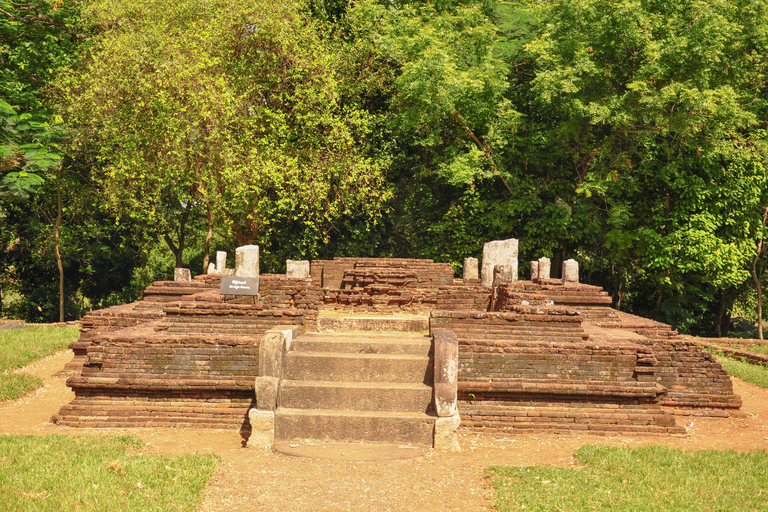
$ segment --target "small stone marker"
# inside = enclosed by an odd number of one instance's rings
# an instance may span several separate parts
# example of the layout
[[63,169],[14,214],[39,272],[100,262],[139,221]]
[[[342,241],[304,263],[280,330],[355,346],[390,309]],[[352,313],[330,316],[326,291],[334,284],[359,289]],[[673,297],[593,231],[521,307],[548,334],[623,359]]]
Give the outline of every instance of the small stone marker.
[[207,270],[207,274],[216,274],[216,268],[215,263],[211,262],[212,263],[209,263]]
[[569,284],[579,284],[579,267],[578,262],[574,259],[570,259],[563,262],[562,269],[562,279],[564,285]]
[[479,278],[479,262],[477,258],[469,257],[464,259],[463,272],[463,280],[475,280]]
[[508,265],[513,267],[513,273],[516,280],[518,264],[518,239],[508,239],[499,241],[492,241],[485,244],[483,248],[481,285],[490,288],[493,284],[494,268],[498,265]]
[[532,281],[539,278],[539,262],[537,261],[531,261],[530,264],[531,279]]
[[238,277],[259,278],[259,249],[258,245],[247,245],[236,248],[234,275]]
[[305,279],[310,277],[310,262],[307,260],[300,260],[296,261],[292,260],[286,260],[286,273],[287,277],[292,278],[300,278]]
[[179,282],[191,282],[191,274],[190,269],[184,268],[174,268],[174,281]]
[[216,273],[221,274],[226,267],[227,253],[224,251],[217,251],[216,260]]
[[538,260],[538,279],[550,279],[551,267],[551,262],[549,258],[543,257]]

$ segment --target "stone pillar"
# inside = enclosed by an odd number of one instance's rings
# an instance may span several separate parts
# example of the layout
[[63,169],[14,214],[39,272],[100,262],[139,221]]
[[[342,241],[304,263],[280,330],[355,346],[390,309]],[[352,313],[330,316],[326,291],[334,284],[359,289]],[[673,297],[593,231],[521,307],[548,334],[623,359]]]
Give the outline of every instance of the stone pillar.
[[543,257],[538,260],[538,279],[550,279],[551,267],[551,262],[549,258]]
[[236,248],[235,265],[235,276],[240,277],[259,278],[259,247],[256,245],[247,245]]
[[190,269],[184,268],[174,268],[174,281],[181,282],[191,282],[191,274]]
[[209,263],[207,271],[207,274],[216,274],[216,267],[215,263],[211,263],[213,262]]
[[256,399],[256,407],[249,410],[249,421],[252,429],[249,444],[270,449],[274,443],[274,432],[275,412],[277,405],[279,388],[282,377],[285,352],[289,350],[293,338],[299,334],[300,330],[299,326],[284,325],[273,328],[266,332],[259,346],[259,375],[256,379],[255,385]]
[[564,285],[571,285],[579,283],[579,266],[577,261],[573,259],[570,259],[563,262],[562,267],[562,279]]
[[460,418],[457,406],[458,358],[458,342],[452,329],[434,329],[433,333],[434,339],[434,394],[437,417],[435,425],[433,446],[435,450],[442,451],[457,452],[461,450],[456,431],[460,425]]
[[223,274],[223,271],[226,267],[227,253],[224,251],[217,251],[216,258],[216,274]]
[[539,262],[537,261],[531,261],[530,263],[531,281],[538,279],[539,275]]
[[292,278],[300,278],[305,279],[310,277],[310,262],[307,260],[301,260],[297,261],[291,260],[286,260],[286,273],[287,277]]
[[498,265],[508,265],[513,267],[514,271],[513,273],[516,280],[518,264],[517,258],[518,254],[518,239],[506,239],[508,240],[494,241],[486,243],[483,250],[481,280],[482,286],[490,288],[493,284],[493,278],[494,268]]
[[472,257],[464,258],[463,272],[463,276],[464,282],[471,279],[476,280],[479,278],[478,266],[479,268],[479,262],[477,258]]

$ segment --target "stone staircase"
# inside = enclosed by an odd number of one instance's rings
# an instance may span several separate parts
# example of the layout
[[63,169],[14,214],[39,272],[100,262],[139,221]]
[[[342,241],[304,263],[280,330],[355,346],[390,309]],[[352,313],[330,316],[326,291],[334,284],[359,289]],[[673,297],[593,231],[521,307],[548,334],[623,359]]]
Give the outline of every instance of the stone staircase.
[[285,355],[282,379],[279,386],[274,433],[276,443],[294,443],[303,441],[343,443],[359,442],[431,447],[433,442],[435,418],[432,385],[434,375],[431,338],[423,335],[407,333],[388,334],[358,333],[321,333],[304,333],[294,339]]

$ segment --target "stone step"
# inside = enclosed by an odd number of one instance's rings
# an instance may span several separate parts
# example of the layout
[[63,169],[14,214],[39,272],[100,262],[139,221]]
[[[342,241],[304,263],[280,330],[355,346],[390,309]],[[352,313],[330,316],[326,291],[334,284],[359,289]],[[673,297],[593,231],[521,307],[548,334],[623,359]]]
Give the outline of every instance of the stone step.
[[310,439],[321,441],[348,442],[390,443],[414,446],[431,446],[433,441],[435,417],[421,413],[358,411],[346,411],[315,409],[311,410],[280,408],[275,413],[275,441],[300,441]]
[[373,335],[361,333],[306,333],[295,339],[291,346],[291,350],[299,352],[336,352],[378,354],[406,354],[424,356],[428,356],[431,351],[432,343],[430,338],[425,336],[405,334],[383,334]]
[[320,316],[318,319],[318,330],[338,332],[351,331],[378,332],[398,332],[427,333],[429,328],[429,322],[428,318],[424,316],[418,317],[398,317],[378,316],[373,315],[369,316]]
[[394,411],[420,413],[430,412],[433,391],[430,386],[423,384],[393,383],[302,381],[290,381],[282,380],[279,396],[279,407],[294,409],[315,409],[371,411]]
[[368,382],[431,383],[433,379],[433,361],[430,357],[404,354],[365,354],[291,351],[286,355],[283,378],[289,380]]

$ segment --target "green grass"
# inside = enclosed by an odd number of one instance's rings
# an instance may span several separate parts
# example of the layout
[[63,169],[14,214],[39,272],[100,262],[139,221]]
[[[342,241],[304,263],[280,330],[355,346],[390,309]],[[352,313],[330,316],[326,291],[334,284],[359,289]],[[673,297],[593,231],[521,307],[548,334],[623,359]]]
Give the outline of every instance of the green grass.
[[55,436],[0,436],[0,502],[3,510],[26,511],[194,511],[201,503],[205,487],[217,464],[217,457],[209,455],[190,454],[179,456],[165,456],[135,453],[144,444],[138,438],[123,436]]
[[717,360],[729,374],[740,379],[751,383],[763,388],[768,388],[768,367],[759,365],[755,365],[714,352]]
[[736,348],[747,351],[752,352],[764,354],[768,354],[768,344],[761,344],[759,345],[755,345],[747,347],[743,347],[737,346],[732,348]]
[[14,369],[20,368],[34,361],[55,353],[60,350],[66,349],[68,344],[79,337],[78,327],[63,327],[39,326],[0,331],[0,401],[13,400],[41,386],[44,382],[39,378],[31,375],[13,373]]
[[641,511],[719,511],[728,512],[768,510],[768,452],[739,453],[732,451],[690,451],[660,446],[621,448],[587,445],[576,451],[577,460],[586,467],[579,469],[544,467],[492,467],[487,470],[497,491],[495,504],[501,512],[517,510],[536,511],[593,511],[597,510],[634,512]]

